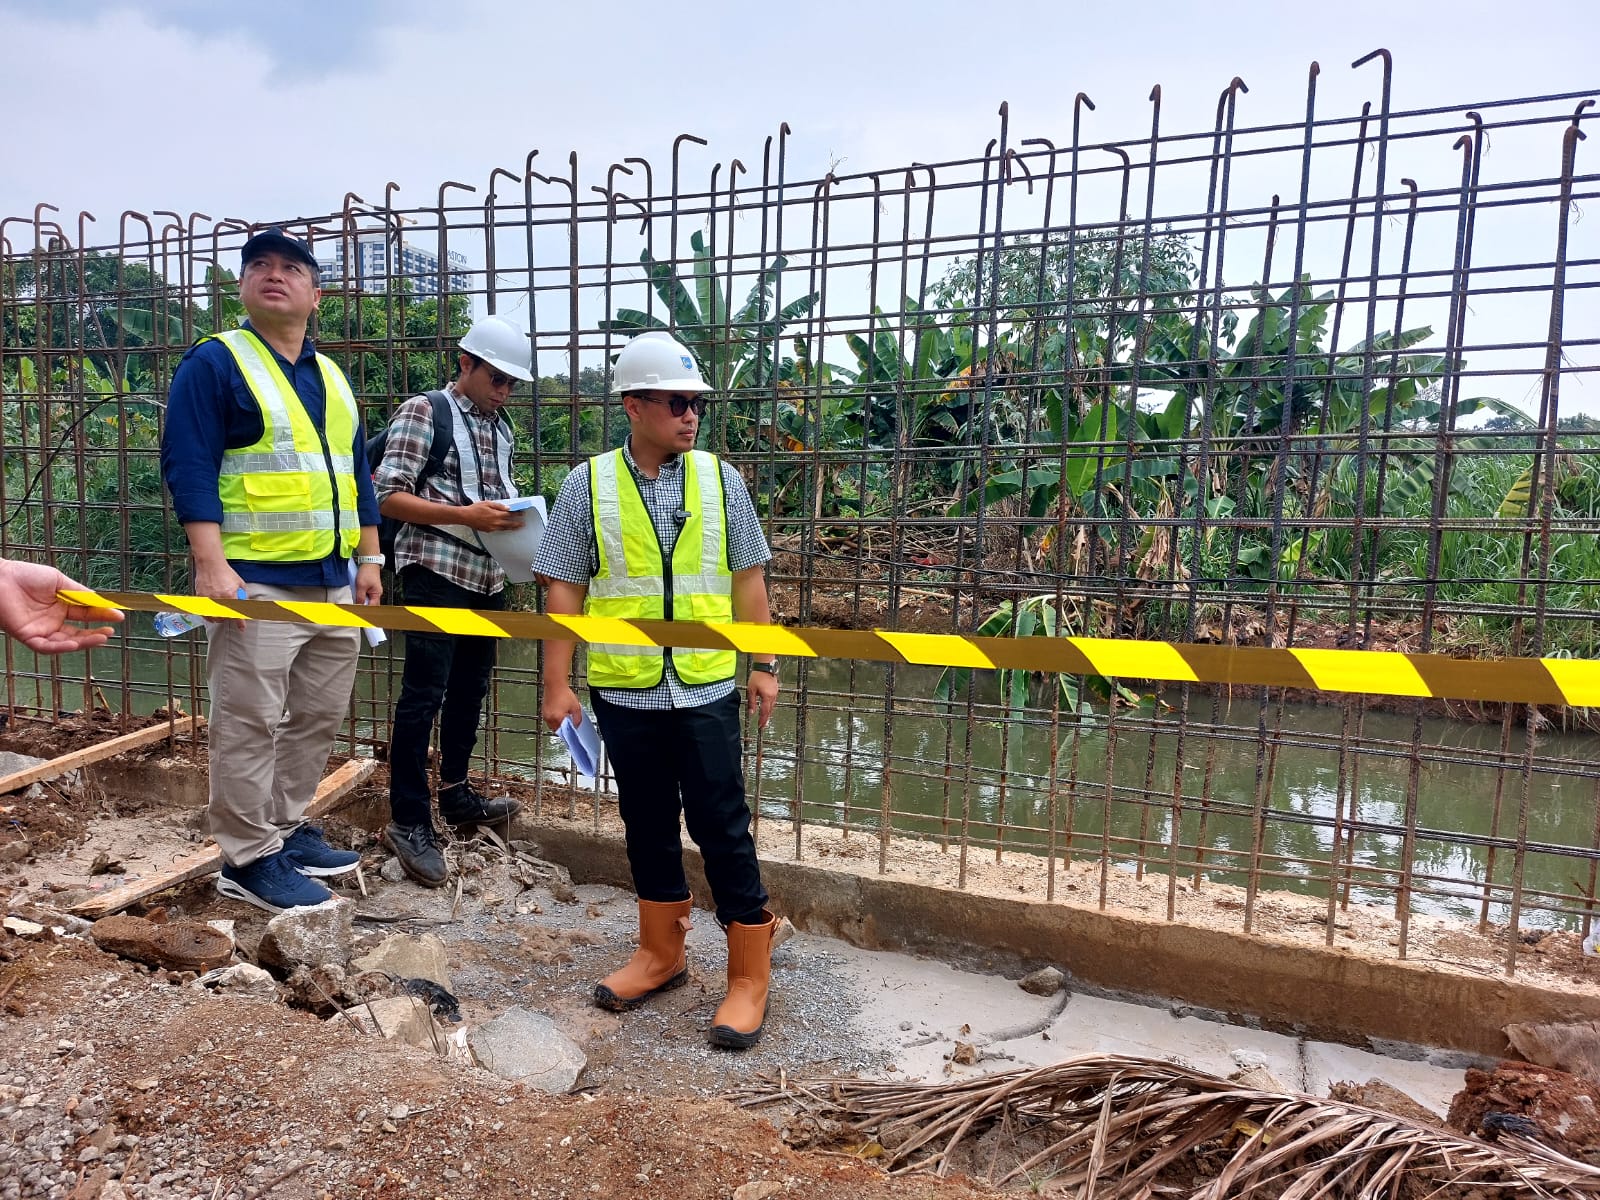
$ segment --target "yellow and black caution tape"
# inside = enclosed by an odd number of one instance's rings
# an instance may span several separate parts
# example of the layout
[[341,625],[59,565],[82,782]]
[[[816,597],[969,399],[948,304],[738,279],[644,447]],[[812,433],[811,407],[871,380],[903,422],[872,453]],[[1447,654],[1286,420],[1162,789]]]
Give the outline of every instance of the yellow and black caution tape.
[[524,639],[726,650],[791,657],[844,659],[957,668],[1022,670],[1155,681],[1283,687],[1359,694],[1600,707],[1600,660],[1554,658],[1460,659],[1439,655],[1360,650],[1268,648],[1080,637],[989,637],[876,630],[863,631],[769,625],[639,620],[429,607],[256,600],[217,601],[195,596],[66,590],[59,594],[70,603],[142,611],[174,610],[209,618],[236,618]]

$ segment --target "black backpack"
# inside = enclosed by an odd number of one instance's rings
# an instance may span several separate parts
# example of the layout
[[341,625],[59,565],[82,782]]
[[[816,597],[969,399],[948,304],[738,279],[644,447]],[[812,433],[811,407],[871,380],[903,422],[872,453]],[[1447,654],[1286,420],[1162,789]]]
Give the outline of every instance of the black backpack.
[[[428,458],[416,481],[415,487],[419,490],[424,482],[443,467],[445,458],[453,443],[453,422],[448,406],[450,402],[446,393],[440,389],[424,393],[431,403],[433,423],[433,434]],[[405,522],[380,514],[379,529],[379,541],[386,568],[393,571],[395,540]],[[375,474],[385,454],[390,427],[386,424],[382,430],[368,438],[365,444],[365,453],[369,470]]]

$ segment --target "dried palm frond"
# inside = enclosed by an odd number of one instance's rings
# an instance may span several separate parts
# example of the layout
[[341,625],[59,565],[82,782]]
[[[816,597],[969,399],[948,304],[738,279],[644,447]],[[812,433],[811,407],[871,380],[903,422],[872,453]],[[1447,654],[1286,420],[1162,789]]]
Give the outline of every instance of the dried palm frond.
[[785,1077],[743,1089],[727,1098],[746,1107],[786,1102],[804,1110],[815,1125],[836,1130],[844,1141],[882,1146],[881,1162],[889,1171],[950,1171],[957,1151],[983,1134],[999,1131],[1020,1148],[992,1180],[1001,1186],[1045,1174],[1049,1190],[1106,1200],[1125,1200],[1160,1195],[1208,1200],[1256,1196],[1285,1200],[1467,1195],[1548,1198],[1600,1197],[1600,1169],[1564,1156],[1527,1136],[1507,1136],[1495,1144],[1446,1133],[1381,1111],[1332,1100],[1260,1090],[1165,1062],[1125,1056],[1093,1056],[1031,1070],[1002,1073],[951,1083],[918,1085],[866,1080],[798,1080]]

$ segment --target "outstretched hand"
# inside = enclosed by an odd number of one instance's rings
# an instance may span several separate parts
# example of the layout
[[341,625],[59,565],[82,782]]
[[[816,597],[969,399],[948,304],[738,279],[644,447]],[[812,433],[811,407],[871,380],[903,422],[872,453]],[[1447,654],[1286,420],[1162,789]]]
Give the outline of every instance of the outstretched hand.
[[105,644],[115,630],[109,625],[87,628],[67,623],[74,621],[123,621],[123,613],[114,609],[69,604],[56,594],[62,590],[88,590],[52,566],[13,560],[0,560],[0,628],[35,651],[46,654],[58,654],[93,648]]

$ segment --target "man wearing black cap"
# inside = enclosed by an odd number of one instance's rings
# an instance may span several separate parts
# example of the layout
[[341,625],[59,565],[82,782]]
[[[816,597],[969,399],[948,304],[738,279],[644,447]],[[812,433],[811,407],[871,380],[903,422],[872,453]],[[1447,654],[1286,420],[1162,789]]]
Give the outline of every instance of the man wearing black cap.
[[[252,235],[243,248],[239,296],[250,317],[243,327],[204,337],[183,357],[170,386],[161,449],[163,475],[191,548],[194,593],[211,598],[376,603],[381,596],[377,503],[365,465],[361,416],[346,376],[306,336],[320,297],[318,266],[307,245],[277,228]],[[356,628],[280,622],[220,620],[208,622],[210,827],[225,860],[217,890],[271,911],[321,903],[332,896],[315,878],[354,870],[359,856],[330,847],[304,817],[348,707],[360,643]]]

